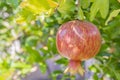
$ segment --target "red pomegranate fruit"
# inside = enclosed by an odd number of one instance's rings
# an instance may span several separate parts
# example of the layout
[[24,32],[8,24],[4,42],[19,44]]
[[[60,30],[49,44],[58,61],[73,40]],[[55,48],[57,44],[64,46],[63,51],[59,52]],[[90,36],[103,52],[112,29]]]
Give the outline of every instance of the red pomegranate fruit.
[[95,25],[91,23],[86,21],[75,20],[67,22],[62,25],[61,26],[58,31],[57,34],[56,39],[56,43],[58,51],[62,56],[70,60],[69,61],[68,67],[65,71],[65,73],[68,72],[70,72],[70,74],[75,75],[73,74],[80,73],[82,75],[84,74],[84,70],[81,66],[81,61],[89,59],[95,56],[98,52],[101,46],[101,36],[99,31]]

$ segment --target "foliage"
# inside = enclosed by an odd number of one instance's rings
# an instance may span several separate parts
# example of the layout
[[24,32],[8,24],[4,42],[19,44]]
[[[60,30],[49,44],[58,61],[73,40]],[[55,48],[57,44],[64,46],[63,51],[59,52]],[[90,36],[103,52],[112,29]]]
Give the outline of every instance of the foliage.
[[[46,60],[52,58],[56,55],[58,55],[55,38],[56,32],[61,24],[70,20],[77,19],[90,21],[96,25],[97,25],[102,35],[103,44],[99,53],[95,58],[99,61],[99,64],[95,64],[91,66],[90,66],[89,70],[94,71],[94,76],[92,77],[96,80],[100,80],[107,76],[114,80],[120,80],[120,57],[119,59],[120,53],[119,55],[120,49],[120,14],[119,16],[120,10],[120,5],[119,0],[80,0],[77,5],[77,0],[23,0],[25,1],[19,0],[0,0],[0,54],[0,78],[1,80],[5,80],[9,78],[13,78],[13,76],[17,76],[17,80],[20,76],[25,77],[23,76],[32,70],[30,69],[34,66],[32,65],[38,64],[43,73],[45,73],[47,69],[47,67]],[[67,59],[63,58],[56,60],[56,64],[63,65],[65,68],[67,64]],[[63,74],[63,71],[54,71],[51,75],[54,80],[59,74]],[[67,77],[70,77],[67,75],[63,75],[63,80]],[[100,73],[102,73],[102,77],[97,76]],[[21,44],[19,45],[15,45],[16,43]],[[14,47],[15,49],[12,48]],[[16,49],[19,48],[21,49]]]

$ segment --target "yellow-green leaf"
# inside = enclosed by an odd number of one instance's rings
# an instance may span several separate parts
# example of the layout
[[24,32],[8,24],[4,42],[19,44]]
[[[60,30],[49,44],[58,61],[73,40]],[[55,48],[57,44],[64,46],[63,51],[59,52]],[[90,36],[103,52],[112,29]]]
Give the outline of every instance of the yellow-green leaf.
[[100,9],[101,16],[102,18],[106,18],[107,15],[109,11],[109,0],[101,0],[101,4]]
[[12,75],[14,71],[15,70],[11,69],[7,71],[6,71],[0,75],[0,80],[8,80]]
[[114,10],[114,11],[110,13],[110,15],[107,20],[106,19],[105,25],[107,25],[109,21],[110,21],[120,13],[120,9],[116,10]]
[[18,16],[20,17],[16,18],[16,22],[17,24],[21,24],[25,22],[25,20],[22,16]]
[[90,9],[90,21],[93,21],[96,15],[99,10],[99,8],[101,5],[101,0],[95,0]]
[[90,0],[81,0],[80,3],[80,4],[84,10],[85,9],[88,8],[90,4]]
[[35,20],[35,15],[32,11],[25,7],[24,9],[20,10],[18,14],[16,16],[16,23],[21,24],[27,21],[28,22],[32,21],[30,20]]
[[79,5],[78,12],[78,17],[77,15],[78,19],[82,20],[86,18],[85,17],[83,11]]
[[93,21],[98,11],[99,13],[100,11],[101,17],[105,19],[108,14],[109,10],[109,0],[94,0],[94,1],[90,9],[90,21]]
[[23,8],[26,8],[30,10],[35,14],[40,14],[46,12],[50,11],[49,10],[49,9],[54,8],[56,8],[58,4],[52,0],[25,0],[27,1],[23,1],[20,6]]
[[55,8],[58,6],[58,3],[52,0],[47,0],[50,6],[50,7]]

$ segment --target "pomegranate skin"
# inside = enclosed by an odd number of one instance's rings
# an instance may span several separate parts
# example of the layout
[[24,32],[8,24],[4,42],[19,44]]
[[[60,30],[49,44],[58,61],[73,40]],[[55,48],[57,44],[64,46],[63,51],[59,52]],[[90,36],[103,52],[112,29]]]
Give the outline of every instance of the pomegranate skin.
[[86,21],[75,20],[67,22],[60,26],[60,27],[57,33],[56,40],[56,45],[58,50],[61,55],[69,59],[69,60],[80,61],[86,60],[90,58],[91,58],[97,54],[101,46],[101,36],[99,31],[95,25],[91,23]]

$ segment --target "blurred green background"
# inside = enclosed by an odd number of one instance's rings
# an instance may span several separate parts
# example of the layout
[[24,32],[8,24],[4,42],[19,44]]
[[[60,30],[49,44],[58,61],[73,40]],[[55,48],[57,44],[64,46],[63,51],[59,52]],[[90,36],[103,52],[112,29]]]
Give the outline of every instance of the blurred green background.
[[[0,80],[76,80],[120,80],[120,0],[0,0]],[[101,33],[102,37],[102,46],[100,51],[98,55],[96,55],[93,59],[83,62],[82,66],[85,68],[86,72],[85,71],[85,76],[82,77],[78,74],[74,76],[70,76],[69,74],[65,74],[63,73],[65,68],[67,67],[68,61],[67,59],[60,56],[57,51],[55,37],[56,39],[56,33],[60,25],[66,22],[72,20],[76,20],[74,19],[85,20],[89,21],[91,22],[97,26]]]

